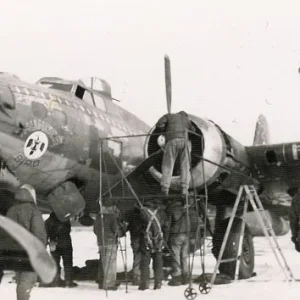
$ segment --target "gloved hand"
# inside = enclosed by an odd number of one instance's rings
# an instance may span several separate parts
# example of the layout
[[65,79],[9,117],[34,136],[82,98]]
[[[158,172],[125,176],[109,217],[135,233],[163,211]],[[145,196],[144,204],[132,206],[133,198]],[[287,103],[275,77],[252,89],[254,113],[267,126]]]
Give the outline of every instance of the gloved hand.
[[56,249],[57,243],[55,241],[51,241],[50,240],[49,245],[50,252],[54,252]]

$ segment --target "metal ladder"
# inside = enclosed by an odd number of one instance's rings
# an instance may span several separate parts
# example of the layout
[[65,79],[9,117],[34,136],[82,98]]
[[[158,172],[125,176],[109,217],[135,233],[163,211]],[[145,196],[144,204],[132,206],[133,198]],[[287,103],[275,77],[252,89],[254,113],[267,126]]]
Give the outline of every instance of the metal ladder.
[[[296,281],[291,270],[288,265],[284,255],[279,245],[275,234],[269,219],[266,215],[265,211],[256,191],[255,187],[252,185],[242,185],[239,190],[233,209],[222,244],[217,261],[210,284],[213,286],[217,273],[219,267],[221,263],[231,262],[236,261],[235,276],[234,278],[235,282],[238,280],[240,262],[242,251],[242,246],[244,237],[245,227],[245,219],[244,217],[247,211],[249,200],[256,215],[258,221],[263,231],[265,236],[268,240],[271,248],[279,265],[283,272],[287,281]],[[228,238],[240,201],[244,199],[243,215],[242,222],[241,230],[238,247],[237,256],[234,258],[222,259],[223,254],[225,249]]]

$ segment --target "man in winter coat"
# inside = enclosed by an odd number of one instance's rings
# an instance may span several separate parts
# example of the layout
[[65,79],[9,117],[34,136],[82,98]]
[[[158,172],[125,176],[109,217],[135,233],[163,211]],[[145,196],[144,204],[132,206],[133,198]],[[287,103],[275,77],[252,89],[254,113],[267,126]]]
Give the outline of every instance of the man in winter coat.
[[[99,267],[98,277],[99,289],[112,290],[117,290],[118,285],[116,281],[117,271],[117,255],[118,237],[124,236],[126,229],[120,215],[119,211],[115,205],[110,206],[106,206],[102,208],[103,221],[101,216],[101,211],[97,216],[94,225],[94,232],[96,235],[100,254]],[[102,227],[102,220],[104,225]]]
[[295,246],[296,251],[300,252],[300,191],[299,189],[292,199],[291,208],[290,206],[289,214],[290,226],[292,235],[291,239]]
[[170,229],[169,240],[169,244],[174,256],[172,267],[172,278],[168,284],[174,286],[188,283],[188,263],[189,247],[189,243],[190,221],[188,224],[187,221],[188,221],[186,208],[182,207],[181,202],[177,201],[170,204],[167,209],[166,212],[169,219]]
[[141,207],[141,216],[142,224],[140,236],[141,257],[140,270],[141,276],[141,280],[139,286],[139,290],[144,290],[149,289],[150,273],[149,265],[152,257],[153,261],[153,266],[155,283],[154,284],[154,289],[160,289],[161,287],[163,276],[163,266],[162,249],[164,245],[164,240],[168,239],[168,220],[164,210],[164,207],[154,200],[153,202],[149,201],[142,209]]
[[[73,250],[71,236],[71,225],[69,220],[63,222],[58,219],[54,212],[52,212],[47,220],[46,219],[45,225],[51,254],[56,262],[58,271],[56,277],[50,286],[54,287],[61,286],[71,287],[75,287],[78,285],[72,280],[73,258]],[[65,278],[65,282],[62,281],[61,277],[61,270],[60,263],[61,257],[63,261]]]
[[180,177],[182,193],[183,195],[187,194],[189,186],[190,178],[190,161],[191,143],[188,139],[188,131],[194,132],[195,130],[192,124],[187,115],[183,110],[178,113],[174,114],[166,114],[158,120],[156,126],[160,131],[165,133],[165,137],[166,141],[162,163],[162,174],[161,187],[164,194],[168,195],[172,176],[175,162],[178,155],[180,158]]
[[[46,248],[47,241],[47,237],[44,223],[41,212],[39,210],[36,206],[36,193],[33,187],[28,184],[24,184],[16,193],[15,197],[16,203],[11,207],[9,209],[6,216],[25,228],[34,235],[42,241]],[[16,288],[17,296],[17,300],[28,300],[32,289],[37,280],[37,275],[34,271],[26,272],[16,272],[17,290]]]
[[139,285],[140,279],[140,269],[141,255],[140,238],[142,225],[141,214],[139,208],[135,207],[129,217],[128,227],[129,233],[130,231],[131,246],[133,254],[132,279],[132,284],[135,285]]

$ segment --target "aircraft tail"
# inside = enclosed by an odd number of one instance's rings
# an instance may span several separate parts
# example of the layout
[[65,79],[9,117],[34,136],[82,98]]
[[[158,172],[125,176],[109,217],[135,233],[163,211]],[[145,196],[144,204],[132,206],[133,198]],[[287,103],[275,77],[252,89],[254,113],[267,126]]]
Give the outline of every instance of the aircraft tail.
[[270,135],[269,126],[267,120],[265,116],[261,114],[262,115],[259,115],[256,125],[256,126],[253,143],[253,146],[270,144]]

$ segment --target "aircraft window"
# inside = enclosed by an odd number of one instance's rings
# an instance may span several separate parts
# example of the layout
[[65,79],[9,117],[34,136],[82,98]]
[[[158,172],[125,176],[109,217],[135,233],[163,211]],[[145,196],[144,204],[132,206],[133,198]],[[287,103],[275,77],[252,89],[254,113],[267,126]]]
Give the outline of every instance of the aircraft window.
[[103,98],[95,93],[93,94],[95,102],[95,106],[99,109],[103,111],[106,111],[105,103]]
[[41,81],[40,84],[41,85],[44,87],[57,90],[68,92],[71,92],[72,88],[73,85],[71,84],[57,83],[53,82]]
[[81,99],[83,99],[84,93],[85,93],[85,89],[82,87],[78,85],[76,89],[75,96]]
[[84,102],[85,102],[90,105],[93,106],[94,106],[94,102],[92,96],[92,95],[89,91],[85,90],[83,97]]
[[273,150],[269,150],[265,152],[266,157],[267,161],[269,164],[273,164],[277,163],[277,156],[275,151]]

